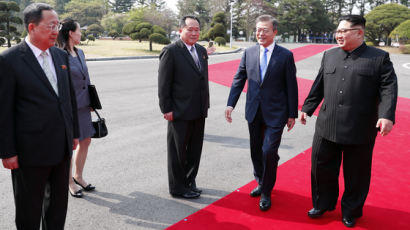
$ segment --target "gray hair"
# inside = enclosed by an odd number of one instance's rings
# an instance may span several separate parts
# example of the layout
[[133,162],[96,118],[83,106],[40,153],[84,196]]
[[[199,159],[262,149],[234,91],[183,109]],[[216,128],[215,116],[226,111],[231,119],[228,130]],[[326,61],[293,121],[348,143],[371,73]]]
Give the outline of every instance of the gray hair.
[[271,22],[273,27],[273,31],[277,30],[278,25],[278,21],[273,16],[269,15],[261,15],[259,16],[258,16],[256,20],[256,24],[260,22],[264,22],[269,21]]
[[42,11],[49,10],[55,10],[50,5],[43,3],[32,3],[25,8],[23,12],[24,22],[25,28],[27,31],[28,33],[28,25],[31,23],[38,25],[38,24],[42,19]]

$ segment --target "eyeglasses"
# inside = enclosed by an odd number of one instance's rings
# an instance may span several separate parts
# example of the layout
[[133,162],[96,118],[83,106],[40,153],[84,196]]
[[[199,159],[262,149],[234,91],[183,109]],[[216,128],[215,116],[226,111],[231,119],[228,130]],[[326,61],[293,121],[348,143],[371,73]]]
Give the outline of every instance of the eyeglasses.
[[340,29],[335,31],[335,34],[340,34],[344,35],[345,34],[349,31],[358,30],[360,30],[360,28],[351,28],[349,29]]
[[[60,23],[56,24],[52,24],[46,25],[46,28],[49,30],[56,31],[60,31],[62,27],[62,24]],[[44,23],[43,25],[45,25]]]
[[265,35],[266,34],[270,32],[271,32],[271,30],[267,28],[256,28],[256,32],[258,33],[262,33],[262,31]]

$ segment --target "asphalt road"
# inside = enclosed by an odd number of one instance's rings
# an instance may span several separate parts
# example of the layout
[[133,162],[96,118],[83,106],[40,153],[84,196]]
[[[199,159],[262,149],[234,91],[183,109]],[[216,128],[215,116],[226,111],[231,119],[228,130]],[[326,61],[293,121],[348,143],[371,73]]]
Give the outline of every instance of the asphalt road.
[[[92,141],[84,173],[86,180],[98,187],[95,192],[85,194],[83,199],[70,198],[66,225],[66,229],[79,229],[83,230],[100,229],[163,229],[230,193],[253,179],[249,148],[247,124],[244,118],[244,107],[245,97],[242,96],[233,114],[233,123],[229,124],[223,119],[229,88],[210,82],[211,106],[206,124],[203,152],[200,168],[197,179],[197,184],[203,191],[203,195],[198,199],[193,200],[173,199],[168,193],[166,161],[166,122],[162,117],[158,106],[157,87],[157,79],[158,59],[142,59],[135,60],[88,62],[91,80],[97,87],[103,106],[102,114],[106,119],[110,134],[105,138]],[[285,131],[280,149],[281,163],[304,151],[311,146],[315,118],[310,118],[306,127],[298,123],[290,133]],[[14,206],[10,174],[8,170],[0,168],[0,229],[14,229]],[[410,61],[408,55],[391,55],[399,78],[399,96],[410,98],[410,71],[402,65]],[[322,54],[319,54],[297,63],[298,76],[309,79],[314,79],[318,71]],[[241,53],[211,56],[210,64],[241,58]],[[289,48],[295,48],[301,44],[284,44]]]

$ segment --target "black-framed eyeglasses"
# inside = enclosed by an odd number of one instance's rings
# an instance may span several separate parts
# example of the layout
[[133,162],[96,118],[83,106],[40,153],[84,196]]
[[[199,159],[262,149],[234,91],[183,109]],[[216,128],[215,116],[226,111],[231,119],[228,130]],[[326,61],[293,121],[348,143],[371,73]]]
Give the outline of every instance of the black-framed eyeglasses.
[[343,34],[343,35],[347,33],[349,31],[358,30],[362,30],[359,28],[351,28],[349,29],[340,29],[335,31],[335,34]]

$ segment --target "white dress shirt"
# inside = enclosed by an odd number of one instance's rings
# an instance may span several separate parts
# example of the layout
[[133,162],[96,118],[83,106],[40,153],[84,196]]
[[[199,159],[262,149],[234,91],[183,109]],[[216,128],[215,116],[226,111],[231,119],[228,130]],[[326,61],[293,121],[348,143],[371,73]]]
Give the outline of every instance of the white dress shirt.
[[[43,69],[43,57],[41,56],[42,50],[38,48],[29,41],[28,36],[27,38],[26,36],[25,41],[28,45],[32,51],[38,62]],[[45,50],[45,51],[47,54],[47,60],[49,64],[50,69],[56,81],[57,81],[56,75],[56,71],[54,65],[49,49]]]
[[[271,56],[275,46],[275,42],[274,42],[268,46],[267,49],[268,49],[267,56],[267,67],[268,67]],[[262,62],[264,53],[265,51],[265,47],[264,47],[260,45],[260,63]]]

